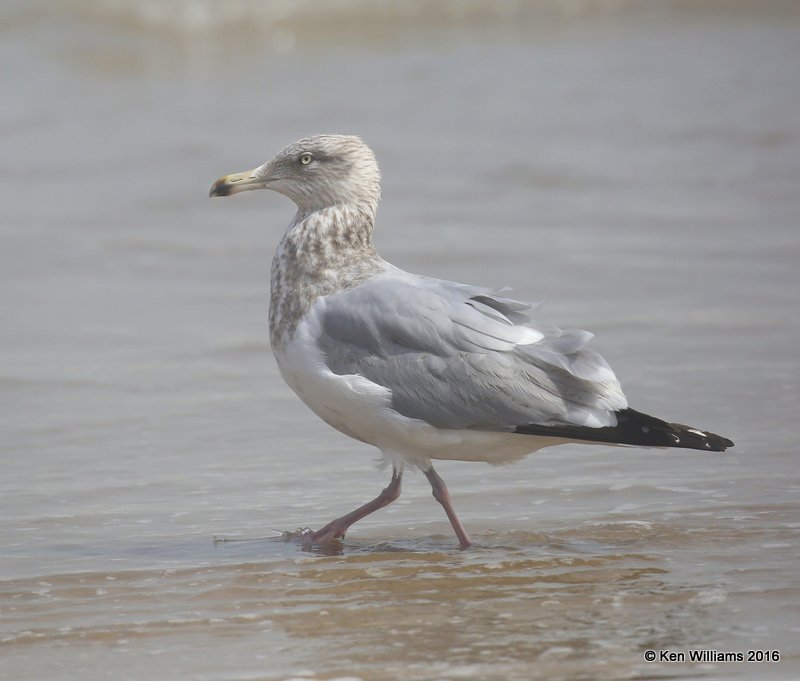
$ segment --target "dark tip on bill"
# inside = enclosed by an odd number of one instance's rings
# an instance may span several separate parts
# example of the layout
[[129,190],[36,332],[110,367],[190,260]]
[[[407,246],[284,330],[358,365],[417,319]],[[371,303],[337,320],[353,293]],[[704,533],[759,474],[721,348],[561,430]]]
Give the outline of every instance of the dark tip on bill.
[[231,191],[231,185],[226,182],[224,178],[220,178],[213,184],[209,192],[209,197],[221,197],[228,196]]

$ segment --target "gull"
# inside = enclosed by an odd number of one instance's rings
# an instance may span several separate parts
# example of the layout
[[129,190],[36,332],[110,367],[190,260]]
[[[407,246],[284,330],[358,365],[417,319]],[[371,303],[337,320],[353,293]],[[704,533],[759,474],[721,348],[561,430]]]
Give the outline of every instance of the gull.
[[312,135],[287,146],[268,162],[253,170],[222,177],[211,186],[210,196],[228,196],[265,187],[289,197],[298,206],[272,260],[269,323],[272,350],[284,380],[312,411],[340,432],[378,448],[393,470],[390,482],[375,499],[315,531],[301,530],[302,540],[312,545],[342,540],[352,524],[399,498],[405,468],[421,470],[430,482],[434,498],[441,504],[463,549],[472,541],[456,514],[447,487],[434,468],[432,460],[482,461],[492,464],[507,464],[545,447],[573,442],[724,451],[733,441],[699,429],[665,421],[630,408],[619,382],[606,360],[586,346],[593,334],[542,323],[532,317],[535,305],[506,297],[505,292],[408,273],[384,260],[373,247],[373,230],[380,193],[380,172],[373,152],[358,136]]

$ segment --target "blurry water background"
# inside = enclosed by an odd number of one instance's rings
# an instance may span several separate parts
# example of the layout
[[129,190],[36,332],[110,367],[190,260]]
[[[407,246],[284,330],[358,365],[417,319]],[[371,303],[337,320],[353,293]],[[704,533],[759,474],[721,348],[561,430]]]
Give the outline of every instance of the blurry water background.
[[[731,1],[351,2],[5,0],[0,9],[2,93],[0,108],[0,406],[2,465],[0,480],[0,676],[4,679],[186,679],[215,681],[308,679],[435,679],[800,678],[799,483],[797,448],[800,318],[800,11],[798,2]],[[317,420],[282,383],[268,349],[266,315],[270,258],[294,207],[268,191],[209,202],[206,191],[217,176],[259,165],[288,142],[314,132],[360,133],[377,152],[385,179],[376,242],[384,257],[409,270],[489,286],[510,286],[521,299],[544,299],[543,319],[592,330],[636,408],[731,436],[737,445],[726,454],[572,446],[545,450],[512,467],[446,462],[438,465],[478,546],[462,553],[423,476],[409,476],[400,502],[354,527],[339,556],[310,553],[275,538],[214,545],[212,537],[269,538],[268,528],[316,527],[372,497],[388,481],[369,447],[353,442]],[[642,651],[781,650],[774,663],[647,663]]]

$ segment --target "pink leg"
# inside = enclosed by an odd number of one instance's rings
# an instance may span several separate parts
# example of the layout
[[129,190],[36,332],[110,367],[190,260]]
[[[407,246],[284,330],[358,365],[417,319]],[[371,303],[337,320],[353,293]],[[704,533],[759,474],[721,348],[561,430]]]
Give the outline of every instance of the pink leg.
[[472,544],[471,540],[465,529],[458,518],[452,505],[449,493],[445,484],[432,466],[424,472],[431,485],[434,497],[443,507],[459,540],[460,548],[464,549],[468,547]]
[[337,539],[343,539],[350,526],[370,514],[392,503],[400,496],[402,475],[402,471],[395,468],[389,485],[374,499],[349,513],[332,521],[319,530],[303,535],[303,539],[312,544],[325,544]]

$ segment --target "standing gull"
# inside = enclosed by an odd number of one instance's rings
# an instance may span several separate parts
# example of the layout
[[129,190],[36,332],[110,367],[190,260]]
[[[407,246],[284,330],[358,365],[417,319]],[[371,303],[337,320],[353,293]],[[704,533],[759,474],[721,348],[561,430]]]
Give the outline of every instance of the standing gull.
[[372,501],[302,537],[309,543],[320,544],[343,538],[350,525],[399,498],[404,467],[417,467],[425,473],[463,548],[472,543],[452,505],[446,485],[432,465],[433,458],[506,464],[545,447],[571,442],[598,443],[723,451],[734,442],[712,433],[655,418],[630,408],[614,373],[602,357],[585,346],[593,334],[537,323],[531,315],[533,305],[508,298],[499,291],[407,273],[379,257],[371,241],[380,192],[380,175],[373,152],[359,137],[319,134],[293,143],[257,169],[222,177],[211,187],[210,196],[226,196],[248,190],[268,188],[290,197],[299,207],[277,250],[272,263],[269,322],[271,344],[284,380],[321,419],[352,438],[377,446],[393,468],[390,484]]

